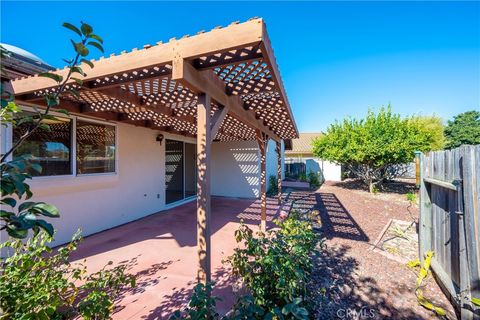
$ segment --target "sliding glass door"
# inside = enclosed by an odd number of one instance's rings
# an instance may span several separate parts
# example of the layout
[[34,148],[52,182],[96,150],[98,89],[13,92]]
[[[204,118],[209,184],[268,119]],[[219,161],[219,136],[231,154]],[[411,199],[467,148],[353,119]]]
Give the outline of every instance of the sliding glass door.
[[166,204],[169,204],[196,195],[196,145],[179,141],[167,139],[165,143],[165,170],[166,174],[165,178],[166,188]]

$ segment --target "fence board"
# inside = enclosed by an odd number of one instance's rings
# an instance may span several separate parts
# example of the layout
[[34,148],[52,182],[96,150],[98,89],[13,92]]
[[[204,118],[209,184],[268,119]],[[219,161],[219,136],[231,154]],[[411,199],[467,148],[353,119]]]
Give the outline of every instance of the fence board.
[[432,152],[421,156],[420,224],[419,237],[419,247],[422,260],[425,252],[433,249],[435,253],[432,263],[432,269],[437,276],[437,279],[448,292],[461,315],[461,319],[480,319],[480,313],[471,302],[471,297],[480,298],[480,223],[479,218],[480,196],[480,145],[475,146],[465,146],[452,150]]

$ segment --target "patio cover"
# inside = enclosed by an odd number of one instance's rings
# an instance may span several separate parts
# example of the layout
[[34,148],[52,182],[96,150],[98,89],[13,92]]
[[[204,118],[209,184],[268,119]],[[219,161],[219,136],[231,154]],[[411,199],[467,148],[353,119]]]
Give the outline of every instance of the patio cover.
[[[261,174],[262,228],[265,228],[266,213],[266,179],[265,172],[266,162],[265,149],[269,139],[276,141],[278,157],[277,174],[281,175],[280,146],[281,140],[298,138],[298,133],[263,19],[255,18],[243,23],[235,22],[226,27],[217,27],[208,32],[202,31],[193,36],[186,35],[179,39],[173,38],[166,43],[151,45],[92,61],[95,66],[92,70],[86,65],[81,66],[88,75],[81,77],[83,85],[79,85],[72,80],[69,86],[79,91],[79,97],[69,93],[62,94],[60,108],[81,115],[130,124],[197,138],[198,165],[197,194],[198,243],[200,264],[199,279],[204,282],[210,280],[210,232],[209,228],[210,204],[210,153],[212,141],[258,140],[261,156]],[[12,83],[17,102],[28,105],[45,106],[42,94],[58,89],[51,79],[35,75],[16,79]],[[64,77],[68,72],[68,68],[52,71]],[[279,202],[281,199],[281,179],[279,179]]]

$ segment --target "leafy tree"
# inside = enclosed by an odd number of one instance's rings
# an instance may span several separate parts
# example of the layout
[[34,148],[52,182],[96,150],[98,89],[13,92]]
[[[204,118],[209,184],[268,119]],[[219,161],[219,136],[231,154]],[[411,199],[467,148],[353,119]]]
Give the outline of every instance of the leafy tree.
[[447,125],[445,129],[445,135],[447,139],[447,143],[446,148],[450,149],[458,147],[462,145],[471,145],[480,144],[480,111],[473,110],[456,115],[453,120],[449,120]]
[[429,144],[428,150],[442,150],[445,146],[446,141],[444,133],[444,129],[445,129],[442,118],[434,115],[430,116],[413,116],[410,120],[411,124],[417,128],[423,134],[418,138],[423,138],[426,144]]
[[396,174],[396,170],[389,170],[393,167],[411,162],[413,160],[415,151],[429,151],[441,144],[438,140],[438,125],[434,125],[434,130],[423,127],[423,123],[435,124],[438,120],[433,121],[434,118],[423,118],[419,117],[401,118],[399,114],[392,113],[390,106],[386,108],[381,108],[378,113],[370,110],[365,119],[347,118],[340,122],[336,122],[329,127],[326,134],[313,141],[313,151],[315,155],[323,159],[344,165],[365,183],[369,188],[369,192],[374,192],[376,186],[386,179],[391,178]]
[[[36,234],[41,230],[46,231],[51,237],[53,234],[53,225],[38,217],[46,217],[55,218],[60,216],[56,207],[42,202],[27,201],[19,203],[32,197],[29,185],[25,181],[32,178],[31,171],[41,172],[41,166],[30,163],[31,156],[27,155],[8,161],[9,156],[18,148],[37,130],[51,130],[44,120],[56,119],[50,113],[51,108],[58,108],[60,104],[60,96],[66,91],[78,96],[74,86],[83,84],[82,80],[76,77],[77,75],[86,76],[80,64],[85,64],[92,68],[94,67],[93,63],[85,59],[89,53],[88,47],[93,47],[103,52],[103,41],[98,35],[94,34],[91,26],[82,22],[80,28],[68,23],[62,25],[78,35],[79,41],[70,40],[75,52],[74,59],[64,60],[68,65],[68,72],[65,77],[49,72],[39,74],[38,76],[49,78],[56,82],[58,88],[43,95],[48,106],[44,111],[37,110],[33,116],[21,113],[21,108],[15,104],[13,95],[2,84],[0,120],[3,125],[23,125],[28,127],[25,133],[15,142],[11,148],[1,155],[0,163],[1,181],[1,207],[0,216],[0,231],[5,229],[11,237],[24,238],[28,235],[28,231],[33,230]],[[2,47],[1,52],[2,58],[10,53]],[[60,112],[68,113],[64,110],[56,110]]]

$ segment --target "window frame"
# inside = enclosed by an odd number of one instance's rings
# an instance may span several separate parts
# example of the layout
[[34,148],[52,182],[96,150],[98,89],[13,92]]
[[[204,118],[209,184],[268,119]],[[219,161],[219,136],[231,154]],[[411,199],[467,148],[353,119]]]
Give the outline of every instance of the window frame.
[[[75,116],[74,135],[75,150],[75,154],[74,175],[79,177],[90,176],[95,176],[116,175],[118,172],[118,131],[117,124],[115,123],[104,121]],[[113,172],[93,173],[85,173],[77,174],[77,141],[76,137],[77,131],[77,120],[79,119],[84,122],[110,126],[114,127],[114,131],[115,139],[114,138],[115,146],[115,159],[114,163],[115,169]]]
[[[67,115],[50,110],[49,114],[58,117],[70,119],[72,123],[71,146],[71,174],[61,175],[35,176],[31,180],[49,180],[82,177],[109,176],[117,176],[119,171],[118,130],[118,124],[113,122],[99,120],[86,117],[69,114]],[[108,125],[114,127],[115,137],[115,169],[113,172],[95,173],[89,173],[77,174],[77,120],[104,125]],[[13,145],[13,127],[9,125],[9,136],[7,149]],[[34,107],[23,105],[19,105],[23,112],[35,112]],[[12,155],[9,157],[11,161]],[[38,109],[43,111],[43,109],[38,108]]]

